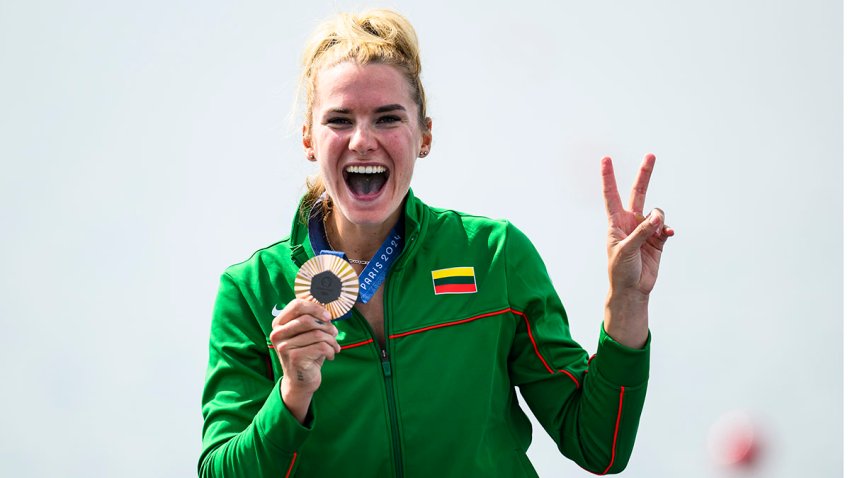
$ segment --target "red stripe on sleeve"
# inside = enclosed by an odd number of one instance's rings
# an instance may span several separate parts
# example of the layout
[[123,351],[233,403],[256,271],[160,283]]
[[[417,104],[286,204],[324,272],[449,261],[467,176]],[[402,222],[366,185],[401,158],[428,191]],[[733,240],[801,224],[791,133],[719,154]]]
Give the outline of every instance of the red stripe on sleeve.
[[286,473],[285,478],[289,478],[297,457],[297,452],[293,452],[293,456],[288,469]]
[[574,375],[569,372],[565,370],[559,369],[558,371],[568,376],[575,384],[577,388],[580,388],[580,384],[579,382]]
[[[606,475],[615,462],[616,452],[616,446],[621,418],[622,414],[622,410],[625,387],[621,386],[620,389],[618,410],[611,450],[611,461],[601,475]],[[549,373],[555,373],[542,356],[535,341],[532,333],[529,319],[524,313],[511,309],[511,312],[522,317],[525,321],[528,335],[536,354]],[[560,369],[558,371],[570,377],[579,388],[580,384],[576,378],[570,372]],[[588,365],[595,356],[595,354],[588,359]]]
[[525,320],[527,327],[527,332],[530,340],[533,346],[535,352],[539,359],[550,374],[554,373],[552,369],[545,360],[540,353],[538,348],[536,342],[533,337],[529,320],[525,314],[511,309],[512,312],[521,316]]
[[591,355],[587,362],[588,368],[583,371],[586,375],[589,371],[589,368],[591,361],[595,358],[596,354],[592,354],[594,355]]
[[619,403],[617,418],[615,426],[611,455],[611,461],[608,466],[603,472],[603,475],[607,473],[613,465],[615,460],[616,445],[618,436],[620,420],[621,420],[622,409],[625,387],[621,386],[620,388]]
[[[541,362],[550,374],[555,373],[542,356],[534,339],[528,317],[522,312],[510,309],[512,313],[519,315],[525,320],[527,328],[527,332],[536,354]],[[558,372],[562,373],[569,377],[575,384],[578,389],[580,387],[580,383],[574,375],[568,371],[559,368]]]

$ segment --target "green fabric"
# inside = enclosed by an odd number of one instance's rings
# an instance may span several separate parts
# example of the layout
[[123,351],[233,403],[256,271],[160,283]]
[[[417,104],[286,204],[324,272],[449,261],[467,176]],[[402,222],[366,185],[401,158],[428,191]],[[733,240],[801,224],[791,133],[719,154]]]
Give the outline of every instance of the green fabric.
[[[601,331],[596,357],[588,363],[588,354],[571,339],[566,314],[540,258],[530,241],[513,224],[426,206],[410,193],[405,204],[405,249],[383,284],[387,358],[382,364],[380,349],[366,320],[356,310],[351,319],[336,322],[343,351],[322,367],[322,385],[314,395],[306,425],[299,424],[285,407],[278,391],[281,367],[269,340],[273,308],[282,309],[293,297],[292,283],[299,266],[313,255],[305,225],[295,217],[290,237],[257,252],[248,260],[228,268],[223,275],[212,321],[209,367],[203,394],[203,450],[199,463],[200,477],[334,477],[395,476],[399,466],[405,477],[506,477],[537,476],[525,454],[531,441],[531,424],[517,403],[516,388],[563,454],[594,473],[622,471],[631,453],[646,392],[649,363],[649,341],[641,351],[622,346]],[[435,294],[432,270],[474,266],[476,293]]]

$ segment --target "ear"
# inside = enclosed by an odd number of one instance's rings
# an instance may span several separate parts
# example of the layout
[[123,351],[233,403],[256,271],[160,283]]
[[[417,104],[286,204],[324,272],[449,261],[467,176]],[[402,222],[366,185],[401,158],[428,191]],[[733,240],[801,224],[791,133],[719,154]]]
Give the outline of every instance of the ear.
[[432,141],[432,120],[430,117],[426,117],[426,131],[423,131],[422,133],[419,157],[425,157],[430,152]]
[[302,144],[308,161],[316,161],[315,154],[312,145],[312,141],[310,136],[310,132],[308,127],[305,123],[302,127]]

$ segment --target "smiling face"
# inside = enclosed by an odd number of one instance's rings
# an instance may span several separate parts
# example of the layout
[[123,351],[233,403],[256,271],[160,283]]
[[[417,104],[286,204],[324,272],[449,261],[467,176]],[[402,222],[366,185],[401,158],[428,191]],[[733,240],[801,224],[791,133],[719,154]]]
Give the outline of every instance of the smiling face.
[[312,112],[313,124],[304,128],[304,144],[308,157],[317,160],[326,190],[333,201],[334,207],[341,215],[334,214],[334,222],[341,231],[350,225],[387,230],[394,224],[400,213],[400,207],[410,185],[416,158],[430,146],[430,120],[424,130],[420,127],[418,107],[412,98],[410,85],[399,69],[390,65],[375,63],[360,65],[347,61],[320,70],[315,79],[315,94]]

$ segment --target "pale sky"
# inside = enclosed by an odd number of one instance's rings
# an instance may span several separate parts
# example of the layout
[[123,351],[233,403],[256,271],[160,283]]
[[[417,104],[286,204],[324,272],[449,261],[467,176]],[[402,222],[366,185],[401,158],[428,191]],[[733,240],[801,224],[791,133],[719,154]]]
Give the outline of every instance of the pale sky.
[[[621,477],[725,477],[710,459],[706,443],[711,425],[729,410],[745,410],[759,424],[765,452],[759,467],[741,477],[837,477],[842,467],[842,158],[842,3],[835,0],[768,0],[556,2],[329,2],[116,2],[90,1],[0,1],[0,217],[3,227],[0,352],[4,433],[0,437],[0,476],[130,477],[194,476],[201,443],[200,395],[205,372],[211,309],[221,271],[286,234],[306,175],[313,171],[300,148],[300,116],[290,120],[303,41],[319,20],[336,11],[388,5],[408,16],[419,33],[434,134],[432,153],[418,164],[412,187],[430,205],[512,220],[536,243],[567,309],[575,339],[594,352],[606,293],[605,218],[598,174],[599,158],[612,155],[624,196],[645,152],[658,155],[646,206],[663,208],[677,235],[668,244],[651,306],[652,366],[648,395],[631,463]],[[542,477],[591,476],[560,454],[539,426],[529,456]]]

